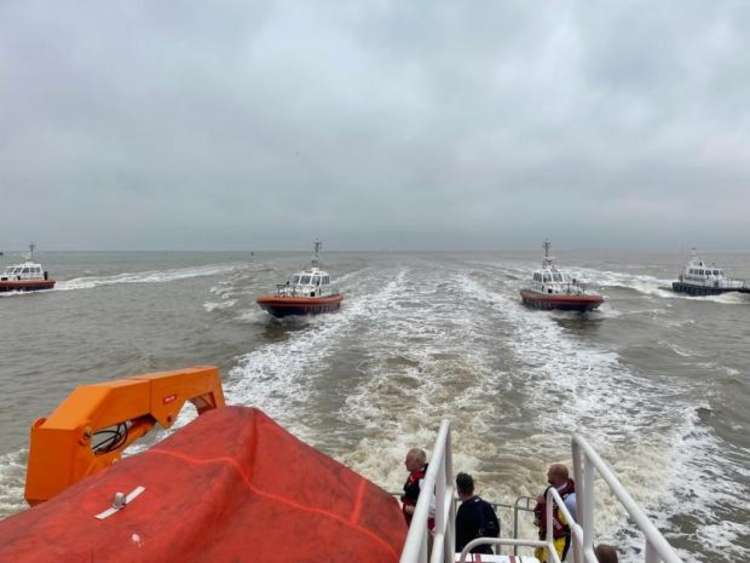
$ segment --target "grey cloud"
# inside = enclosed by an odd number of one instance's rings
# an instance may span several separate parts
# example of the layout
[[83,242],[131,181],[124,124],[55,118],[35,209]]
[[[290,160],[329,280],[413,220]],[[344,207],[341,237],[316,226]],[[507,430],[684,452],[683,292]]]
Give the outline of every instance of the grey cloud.
[[[49,248],[306,248],[312,236],[324,237],[328,248],[459,248],[536,247],[548,235],[575,246],[683,247],[743,248],[750,175],[748,125],[750,7],[738,2],[622,2],[550,4],[525,2],[284,2],[56,3],[11,1],[0,4],[0,224],[4,226],[0,247],[22,247],[30,237]],[[25,218],[31,213],[41,218],[33,227]]]

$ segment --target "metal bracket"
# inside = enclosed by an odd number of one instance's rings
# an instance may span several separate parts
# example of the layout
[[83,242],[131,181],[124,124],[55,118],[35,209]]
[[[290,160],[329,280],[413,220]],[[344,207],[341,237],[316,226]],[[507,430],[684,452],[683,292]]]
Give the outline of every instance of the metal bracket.
[[146,490],[144,486],[138,486],[130,492],[127,496],[121,492],[116,492],[114,496],[112,506],[99,514],[95,515],[95,518],[101,520],[105,519],[121,510]]

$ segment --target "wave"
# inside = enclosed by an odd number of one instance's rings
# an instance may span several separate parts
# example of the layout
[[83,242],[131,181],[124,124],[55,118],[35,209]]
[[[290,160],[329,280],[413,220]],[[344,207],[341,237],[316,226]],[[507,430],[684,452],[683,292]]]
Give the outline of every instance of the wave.
[[207,302],[203,304],[204,309],[208,312],[212,312],[216,310],[221,310],[230,308],[234,306],[237,302],[236,300],[228,299],[221,302]]
[[25,503],[24,496],[26,465],[28,450],[25,448],[12,452],[0,455],[0,515],[6,515],[26,509],[29,506]]
[[222,265],[210,265],[197,267],[181,268],[162,271],[148,271],[133,273],[123,273],[111,276],[91,277],[84,277],[58,282],[55,287],[55,291],[62,291],[88,289],[109,285],[126,284],[166,283],[199,277],[221,275],[233,272],[242,266],[235,264],[226,264]]
[[[494,421],[502,418],[501,409],[494,397],[504,386],[502,370],[493,369],[493,337],[490,325],[472,308],[461,302],[461,280],[453,273],[420,271],[405,281],[403,290],[393,296],[387,306],[371,310],[365,327],[357,335],[358,343],[365,352],[335,414],[341,425],[360,438],[353,447],[349,438],[345,439],[339,456],[343,462],[389,490],[398,490],[403,482],[403,454],[414,446],[427,447],[433,442],[441,419],[448,416],[454,420],[454,466],[481,476],[486,459],[496,458],[497,444],[484,438],[492,434]],[[484,492],[495,497],[498,489],[487,487]]]
[[[727,540],[741,537],[749,531],[745,525],[722,513],[722,507],[731,506],[740,514],[739,499],[747,498],[750,491],[731,476],[742,469],[742,465],[724,454],[731,449],[701,427],[693,405],[668,383],[639,373],[624,365],[617,353],[582,343],[568,333],[548,314],[524,309],[517,301],[485,288],[467,277],[465,281],[468,293],[488,304],[497,315],[509,321],[514,328],[510,346],[523,367],[517,385],[527,385],[528,396],[525,400],[528,412],[539,413],[526,423],[543,434],[526,444],[513,440],[505,446],[536,455],[545,450],[555,452],[562,460],[567,457],[568,434],[581,431],[610,463],[620,479],[636,500],[652,514],[659,514],[665,529],[685,529],[673,521],[686,512],[700,514],[699,530],[688,537],[704,543],[704,550],[720,552]],[[612,510],[613,500],[607,490],[597,488],[596,512],[601,534],[629,544],[631,556],[638,548],[621,530],[628,528],[625,512]],[[681,349],[674,352],[682,356],[694,354]],[[744,550],[735,546],[733,554],[738,555]],[[737,491],[733,500],[728,496],[732,490]],[[726,561],[740,560],[728,555]]]
[[401,272],[397,277],[374,294],[360,296],[345,303],[340,312],[309,319],[310,329],[291,333],[286,341],[267,345],[240,358],[238,364],[229,371],[229,379],[225,386],[226,395],[231,403],[260,406],[263,410],[297,434],[303,436],[309,433],[301,413],[305,411],[305,404],[314,384],[314,374],[320,370],[320,365],[329,354],[339,338],[357,318],[372,315],[372,310],[385,306],[402,285],[405,272]]

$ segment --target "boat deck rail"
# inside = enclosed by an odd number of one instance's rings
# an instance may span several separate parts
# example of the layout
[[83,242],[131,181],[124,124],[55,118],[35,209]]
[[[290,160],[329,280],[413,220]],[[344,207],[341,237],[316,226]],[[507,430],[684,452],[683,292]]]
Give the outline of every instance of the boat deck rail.
[[[493,509],[498,516],[499,534],[502,535],[503,529],[503,513],[510,513],[509,517],[513,533],[512,539],[519,539],[519,528],[520,514],[525,512],[533,514],[536,501],[534,497],[520,496],[512,503],[508,503],[498,502],[483,498]],[[457,511],[460,500],[457,496],[453,496],[454,510]],[[389,494],[400,499],[402,492],[389,491]],[[514,549],[514,555],[517,555],[517,545]]]
[[[585,283],[576,281],[569,282],[534,282],[534,284],[523,289],[534,291],[545,294],[553,293],[556,294],[569,294],[578,295],[586,293],[587,288]],[[548,289],[553,289],[553,291],[549,293]]]
[[[572,554],[574,563],[597,563],[594,547],[594,482],[598,477],[604,480],[617,501],[625,508],[632,522],[644,536],[645,546],[643,551],[645,563],[683,563],[672,547],[633,499],[609,467],[583,437],[575,434],[571,441],[574,475],[576,482],[577,512],[581,519],[577,524],[572,518],[558,492],[552,487],[547,491],[546,514],[546,535],[545,539],[529,538],[477,538],[465,546],[459,559],[464,562],[468,553],[473,547],[483,544],[502,546],[543,548],[547,553],[547,561],[560,563],[553,540],[553,507],[558,507],[571,526]],[[400,559],[401,563],[453,563],[455,559],[455,526],[456,506],[454,492],[450,424],[449,420],[443,420],[433,449],[432,458],[422,487],[422,491],[435,491],[434,529],[432,533],[427,527],[432,495],[420,494]],[[428,538],[432,535],[431,554],[428,547]],[[525,500],[528,509],[530,500]],[[518,500],[514,506],[521,506]],[[514,526],[514,534],[519,533]]]
[[325,285],[323,290],[320,286],[310,284],[302,286],[302,285],[293,286],[284,284],[276,284],[276,296],[297,297],[325,297],[337,295],[340,292],[331,284]]

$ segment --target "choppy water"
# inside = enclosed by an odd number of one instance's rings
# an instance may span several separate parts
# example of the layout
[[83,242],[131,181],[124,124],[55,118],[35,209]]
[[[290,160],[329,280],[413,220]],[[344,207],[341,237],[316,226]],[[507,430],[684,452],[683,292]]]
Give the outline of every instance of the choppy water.
[[[307,261],[307,254],[173,253],[48,253],[43,262],[60,282],[54,291],[0,297],[2,355],[0,363],[0,516],[21,510],[28,428],[36,417],[46,415],[76,384],[106,380],[130,374],[209,363],[220,366],[229,403],[260,406],[293,432],[390,490],[398,490],[405,476],[402,461],[408,447],[430,447],[442,417],[454,419],[454,469],[473,472],[483,497],[511,503],[518,495],[536,496],[543,488],[545,466],[569,458],[569,435],[575,430],[585,434],[688,561],[741,561],[750,557],[750,350],[750,296],[682,297],[664,289],[679,270],[684,257],[613,252],[559,254],[561,265],[602,292],[608,300],[599,312],[585,316],[527,310],[519,304],[518,291],[538,263],[537,253],[451,254],[325,254],[325,260],[347,298],[341,312],[310,319],[272,320],[253,301]],[[629,522],[605,495],[597,501],[598,539],[620,545],[631,560],[641,542],[629,532]],[[737,277],[750,278],[750,255],[709,255]]]

